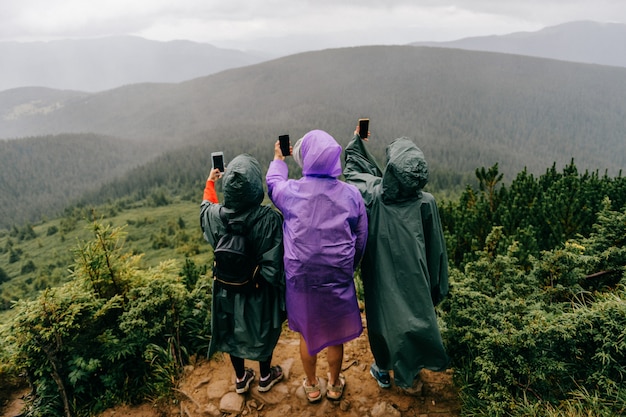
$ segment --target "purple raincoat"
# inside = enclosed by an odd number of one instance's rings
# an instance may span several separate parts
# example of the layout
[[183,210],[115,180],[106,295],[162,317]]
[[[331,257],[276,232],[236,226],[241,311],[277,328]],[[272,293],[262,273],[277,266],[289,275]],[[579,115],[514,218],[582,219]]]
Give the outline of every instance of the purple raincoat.
[[364,203],[357,188],[337,179],[342,171],[340,159],[342,148],[326,131],[314,130],[304,136],[300,147],[303,175],[300,180],[288,180],[288,166],[283,160],[275,160],[271,163],[266,176],[269,196],[276,207],[283,213],[284,255],[286,282],[286,310],[290,329],[302,334],[311,355],[315,355],[326,347],[342,344],[359,336],[363,329],[352,275],[362,256],[367,238],[368,223]]

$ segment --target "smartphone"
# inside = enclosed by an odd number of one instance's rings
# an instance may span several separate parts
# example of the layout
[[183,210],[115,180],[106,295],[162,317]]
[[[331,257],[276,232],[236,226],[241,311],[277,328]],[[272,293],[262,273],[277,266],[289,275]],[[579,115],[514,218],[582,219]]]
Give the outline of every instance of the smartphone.
[[369,129],[369,118],[361,118],[363,119],[359,119],[359,136],[364,139],[368,137]]
[[218,169],[222,174],[224,171],[224,156],[223,152],[219,151],[221,152],[212,152],[211,155],[212,161],[212,165],[213,169]]
[[281,152],[283,156],[289,156],[290,154],[290,139],[289,135],[279,135],[279,140]]

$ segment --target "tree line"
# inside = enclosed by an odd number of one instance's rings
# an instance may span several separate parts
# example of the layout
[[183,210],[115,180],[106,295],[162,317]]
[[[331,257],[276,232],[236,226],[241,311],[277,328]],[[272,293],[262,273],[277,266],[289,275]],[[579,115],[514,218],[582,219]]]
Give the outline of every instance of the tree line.
[[597,220],[605,198],[609,199],[611,209],[622,210],[626,205],[626,178],[620,174],[615,177],[587,171],[580,174],[573,160],[560,171],[554,165],[537,177],[525,170],[519,173],[509,185],[503,183],[503,176],[497,163],[489,168],[476,169],[477,189],[468,185],[457,201],[445,201],[440,208],[442,221],[446,232],[449,257],[458,268],[469,262],[475,260],[478,252],[484,247],[487,237],[494,227],[500,227],[509,240],[518,242],[522,262],[527,262],[531,256],[538,257],[541,251],[552,249],[577,236],[588,236]]

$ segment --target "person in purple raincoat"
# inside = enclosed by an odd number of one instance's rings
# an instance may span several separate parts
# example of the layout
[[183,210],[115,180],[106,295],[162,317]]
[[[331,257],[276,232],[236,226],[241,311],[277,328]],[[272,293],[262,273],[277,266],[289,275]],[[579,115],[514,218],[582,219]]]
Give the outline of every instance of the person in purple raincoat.
[[332,400],[341,399],[345,385],[345,378],[340,372],[343,359],[343,344],[358,337],[363,330],[353,277],[354,272],[363,254],[368,231],[367,216],[363,200],[357,188],[338,179],[342,171],[340,158],[342,149],[332,136],[322,130],[314,130],[309,132],[294,145],[292,154],[296,162],[302,167],[303,177],[297,180],[288,180],[288,167],[280,150],[279,141],[275,145],[275,156],[269,167],[266,177],[269,197],[284,216],[283,228],[284,238],[284,261],[286,280],[286,304],[289,329],[300,333],[300,354],[306,376],[303,382],[305,392],[310,403],[322,399],[320,380],[316,374],[317,354],[326,348],[329,370],[326,397]]

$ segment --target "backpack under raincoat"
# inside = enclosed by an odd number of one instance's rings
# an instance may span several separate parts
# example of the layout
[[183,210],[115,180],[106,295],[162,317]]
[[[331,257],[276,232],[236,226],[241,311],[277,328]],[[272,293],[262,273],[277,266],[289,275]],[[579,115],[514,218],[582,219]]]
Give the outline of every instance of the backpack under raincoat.
[[261,206],[264,196],[262,174],[260,165],[252,156],[243,154],[233,159],[226,169],[223,177],[224,205],[205,200],[201,203],[200,220],[204,237],[213,248],[226,231],[225,225],[220,216],[220,208],[229,219],[239,220],[250,233],[262,277],[265,282],[258,291],[247,293],[232,292],[215,285],[213,289],[211,324],[212,331],[209,352],[209,356],[218,351],[225,352],[238,357],[259,361],[267,361],[271,356],[280,336],[285,318],[282,228],[282,216],[275,210],[268,206]]

